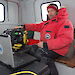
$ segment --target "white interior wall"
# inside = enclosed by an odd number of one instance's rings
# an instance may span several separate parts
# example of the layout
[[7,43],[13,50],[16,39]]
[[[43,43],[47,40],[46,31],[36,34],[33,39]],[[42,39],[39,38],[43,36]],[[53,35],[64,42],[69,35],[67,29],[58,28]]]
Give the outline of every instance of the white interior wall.
[[[66,6],[66,7],[68,11],[70,20],[72,21],[73,25],[75,25],[75,0],[58,0],[61,2],[62,6]],[[41,14],[40,7],[41,3],[52,1],[53,0],[36,0],[35,5],[35,9],[36,13],[35,11],[36,15],[36,21],[39,22],[41,21]],[[38,12],[37,13],[37,11],[38,11]]]
[[75,75],[75,67],[73,68],[69,67],[64,64],[56,62],[55,62],[59,75]]
[[[8,2],[3,0],[1,1],[0,2],[4,4],[5,8],[5,21],[1,23],[0,24],[18,24],[18,5],[16,3],[10,2],[6,3]],[[7,5],[8,5],[8,6],[7,7]]]
[[[22,24],[27,23],[38,23],[42,21],[41,19],[41,15],[40,6],[41,4],[46,2],[53,1],[51,0],[20,0],[21,2],[21,7],[22,11],[21,9],[22,13]],[[72,21],[73,25],[75,25],[75,20],[74,22],[75,16],[75,3],[74,5],[75,0],[58,0],[61,1],[62,6],[66,6],[66,7],[68,11],[70,20]],[[34,4],[34,5],[33,6],[33,4]]]
[[[0,3],[3,3],[5,7],[5,21],[4,22],[0,22],[0,33],[1,33],[6,29],[12,28],[13,27],[18,24],[18,7],[16,3],[8,2],[8,3],[4,0],[0,0]],[[7,3],[8,5],[8,10],[7,7]]]
[[[41,14],[40,7],[41,3],[52,1],[53,0],[9,0],[11,1],[15,1],[16,2],[20,1],[19,13],[20,13],[18,16],[18,7],[16,3],[8,2],[8,14],[7,11],[7,2],[3,0],[0,0],[0,2],[4,4],[5,6],[5,21],[2,23],[0,23],[0,28],[2,28],[1,24],[2,26],[4,24],[6,29],[6,27],[10,27],[6,25],[15,25],[19,23],[19,24],[30,23],[38,23],[42,21],[41,18]],[[62,4],[62,5],[67,7],[69,13],[69,17],[71,20],[73,24],[74,25],[75,25],[75,21],[74,20],[75,16],[74,12],[75,10],[74,3],[75,1],[73,0],[67,0],[69,1],[65,0],[60,0]],[[19,16],[19,20],[18,18]]]
[[18,24],[18,5],[16,3],[8,2],[8,16],[7,23],[12,24]]
[[22,17],[22,24],[27,23],[39,23],[43,20],[41,20],[41,15],[40,6],[43,1],[45,2],[50,1],[52,0],[21,0],[23,1],[19,0],[21,1],[20,6],[21,4]]
[[35,23],[35,19],[34,6],[34,1],[36,0],[22,0],[20,6],[21,4],[22,16],[22,24],[27,23]]

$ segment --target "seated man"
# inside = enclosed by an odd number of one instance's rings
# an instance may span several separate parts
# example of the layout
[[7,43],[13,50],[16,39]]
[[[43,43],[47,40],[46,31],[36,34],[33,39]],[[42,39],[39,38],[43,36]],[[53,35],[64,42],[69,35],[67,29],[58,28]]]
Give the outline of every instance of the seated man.
[[40,37],[41,35],[39,43],[37,43],[37,46],[43,49],[43,51],[48,51],[45,53],[48,53],[43,55],[46,56],[48,59],[48,63],[47,63],[50,69],[50,75],[58,75],[58,72],[55,65],[54,60],[55,59],[61,56],[65,56],[68,52],[71,42],[72,44],[73,38],[73,26],[71,22],[68,18],[68,14],[66,8],[60,8],[59,10],[56,4],[50,4],[50,6],[49,4],[47,8],[48,14],[48,21],[43,22],[39,24],[24,24],[25,29],[29,31],[36,31],[40,32]]

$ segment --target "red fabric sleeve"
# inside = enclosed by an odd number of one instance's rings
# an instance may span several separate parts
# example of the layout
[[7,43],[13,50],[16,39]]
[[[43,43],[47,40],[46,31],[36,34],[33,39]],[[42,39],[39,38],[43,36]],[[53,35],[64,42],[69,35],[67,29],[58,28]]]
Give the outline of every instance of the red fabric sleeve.
[[43,22],[39,24],[25,24],[26,30],[29,31],[36,31],[40,32],[42,29],[44,25],[44,22]]

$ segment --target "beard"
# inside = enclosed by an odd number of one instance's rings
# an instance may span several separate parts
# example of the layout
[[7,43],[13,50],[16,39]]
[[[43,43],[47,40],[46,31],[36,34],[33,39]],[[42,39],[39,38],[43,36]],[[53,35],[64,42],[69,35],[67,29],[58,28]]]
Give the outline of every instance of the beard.
[[52,19],[54,16],[55,15],[48,15],[49,19]]

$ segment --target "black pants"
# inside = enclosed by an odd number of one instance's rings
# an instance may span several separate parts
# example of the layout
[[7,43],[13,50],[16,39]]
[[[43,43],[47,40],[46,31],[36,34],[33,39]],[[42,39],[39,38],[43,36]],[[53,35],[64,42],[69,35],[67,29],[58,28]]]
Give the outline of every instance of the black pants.
[[55,65],[55,59],[61,56],[61,55],[58,54],[51,50],[48,51],[47,60],[47,64],[50,69],[50,75],[59,75],[57,69]]
[[[36,48],[36,46],[33,47],[32,51],[31,51],[31,54],[33,54],[34,56],[41,60],[44,57],[47,59],[46,61],[44,60],[46,65],[47,64],[50,70],[50,75],[59,75],[56,66],[55,66],[55,59],[59,57],[64,57],[51,50],[43,49],[42,48],[38,48],[38,49]],[[37,49],[37,50],[36,49]],[[44,51],[44,52],[43,52]],[[46,53],[45,53],[46,52]],[[43,63],[44,63],[44,62]]]

